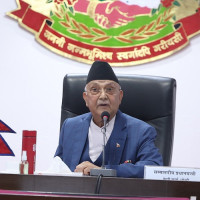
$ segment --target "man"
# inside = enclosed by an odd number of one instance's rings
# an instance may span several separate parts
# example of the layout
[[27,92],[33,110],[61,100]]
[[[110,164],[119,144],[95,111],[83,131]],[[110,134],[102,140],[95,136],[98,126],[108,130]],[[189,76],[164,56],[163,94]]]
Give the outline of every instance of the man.
[[118,109],[123,97],[123,91],[122,91],[118,80],[112,69],[108,63],[100,61],[95,61],[90,70],[87,78],[85,90],[83,93],[83,97],[90,112],[73,118],[66,119],[62,126],[59,143],[55,156],[59,156],[73,172],[82,172],[86,175],[89,175],[92,168],[100,168],[102,164],[102,156],[103,134],[101,129],[103,125],[101,117],[102,112],[106,111],[111,115],[106,130],[105,167],[108,169],[115,169],[119,177],[144,177],[144,165],[162,165],[162,158],[154,144],[156,133],[155,129],[146,123],[123,113]]

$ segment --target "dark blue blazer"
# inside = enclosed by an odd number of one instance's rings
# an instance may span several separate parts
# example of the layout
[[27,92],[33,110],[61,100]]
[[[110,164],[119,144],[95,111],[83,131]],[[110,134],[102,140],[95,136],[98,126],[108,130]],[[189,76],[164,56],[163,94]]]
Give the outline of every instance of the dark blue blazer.
[[[154,142],[156,137],[156,132],[154,128],[148,124],[138,119],[134,118],[119,111],[117,112],[113,130],[108,142],[109,146],[106,145],[105,156],[105,167],[109,169],[116,169],[118,177],[133,177],[142,178],[144,175],[144,165],[162,165],[162,158],[158,150],[155,146]],[[73,171],[79,163],[85,145],[87,141],[88,132],[90,123],[92,117],[91,113],[87,113],[73,118],[66,119],[62,127],[60,135],[59,144],[55,156],[59,156],[66,164],[69,168]]]

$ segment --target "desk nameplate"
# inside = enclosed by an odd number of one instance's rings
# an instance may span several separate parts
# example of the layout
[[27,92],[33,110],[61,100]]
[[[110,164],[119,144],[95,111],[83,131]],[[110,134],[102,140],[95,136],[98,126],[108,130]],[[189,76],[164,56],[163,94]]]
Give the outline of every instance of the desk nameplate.
[[176,167],[172,167],[154,166],[145,166],[144,179],[158,180],[162,180],[181,181],[191,181],[200,182],[200,169],[198,168],[192,168]]

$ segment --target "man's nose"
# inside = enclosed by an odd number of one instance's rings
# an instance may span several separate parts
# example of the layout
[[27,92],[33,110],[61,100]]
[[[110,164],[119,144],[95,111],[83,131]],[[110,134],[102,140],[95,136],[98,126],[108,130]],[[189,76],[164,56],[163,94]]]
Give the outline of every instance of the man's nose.
[[108,98],[106,93],[104,89],[101,89],[100,95],[99,98],[102,99],[107,99]]

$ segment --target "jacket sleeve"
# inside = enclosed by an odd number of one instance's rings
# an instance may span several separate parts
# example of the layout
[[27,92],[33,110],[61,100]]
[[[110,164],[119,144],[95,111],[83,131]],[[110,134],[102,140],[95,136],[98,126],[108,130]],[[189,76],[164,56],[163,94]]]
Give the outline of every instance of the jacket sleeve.
[[60,133],[59,139],[59,143],[56,151],[54,157],[59,156],[63,161],[63,143],[64,131],[65,125],[67,122],[67,120],[65,120],[62,126]]

